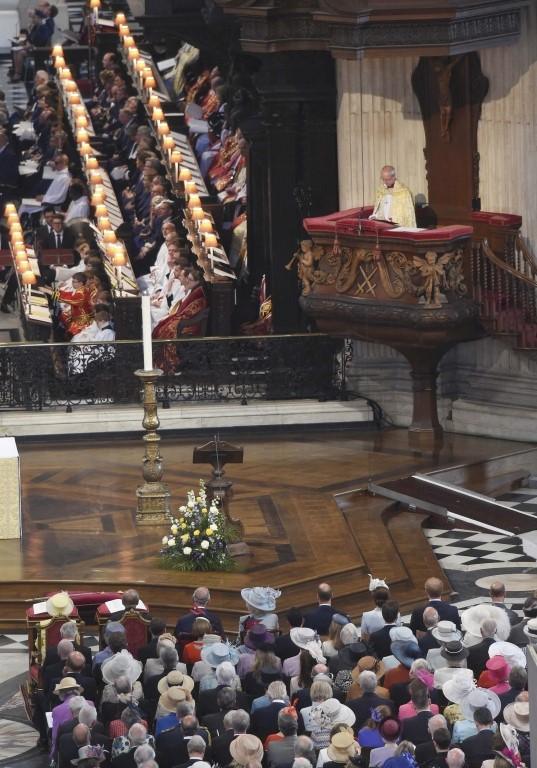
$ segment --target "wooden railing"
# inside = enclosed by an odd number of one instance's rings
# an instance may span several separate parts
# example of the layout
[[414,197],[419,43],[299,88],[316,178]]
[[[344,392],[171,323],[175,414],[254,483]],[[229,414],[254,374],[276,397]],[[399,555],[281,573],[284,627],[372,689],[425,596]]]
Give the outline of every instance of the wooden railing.
[[503,258],[493,251],[486,238],[474,242],[472,250],[472,279],[475,299],[480,306],[481,321],[491,334],[505,334],[517,336],[515,343],[518,348],[537,349],[537,264],[521,237],[517,235],[514,241],[514,247],[511,253],[504,252]]

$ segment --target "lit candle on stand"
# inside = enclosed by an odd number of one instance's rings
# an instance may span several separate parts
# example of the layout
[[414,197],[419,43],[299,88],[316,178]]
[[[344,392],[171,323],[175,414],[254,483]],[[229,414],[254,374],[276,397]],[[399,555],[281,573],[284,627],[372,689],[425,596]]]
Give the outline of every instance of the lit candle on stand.
[[90,0],[90,8],[93,10],[94,14],[94,20],[96,24],[98,21],[98,15],[99,9],[101,5],[101,0]]
[[178,150],[174,150],[176,151],[172,151],[170,159],[174,170],[174,174],[176,182],[180,181],[179,180],[179,166],[181,162],[182,158],[181,152]]
[[143,347],[144,370],[148,371],[153,369],[152,339],[151,332],[151,319],[150,296],[144,293],[141,298],[142,302],[142,317]]

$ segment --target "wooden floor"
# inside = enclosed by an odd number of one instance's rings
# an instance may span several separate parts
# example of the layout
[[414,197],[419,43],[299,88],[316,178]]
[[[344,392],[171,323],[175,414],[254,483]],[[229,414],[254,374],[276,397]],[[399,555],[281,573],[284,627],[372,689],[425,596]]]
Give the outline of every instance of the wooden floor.
[[[281,612],[294,605],[303,606],[314,603],[316,583],[327,579],[334,588],[336,604],[356,617],[369,605],[368,572],[388,579],[399,601],[408,608],[421,600],[424,579],[440,570],[421,530],[422,516],[394,509],[387,501],[364,493],[368,481],[400,477],[416,471],[440,471],[441,475],[482,491],[510,482],[518,474],[537,470],[537,448],[520,443],[450,435],[433,452],[412,447],[406,430],[362,431],[329,429],[265,433],[260,436],[222,436],[244,446],[244,465],[230,465],[227,475],[234,482],[233,515],[242,520],[251,555],[235,573],[196,575],[163,570],[159,566],[158,549],[165,529],[136,528],[133,519],[136,486],[141,482],[142,441],[112,437],[96,440],[20,443],[23,498],[23,541],[0,541],[0,626],[13,628],[24,621],[24,602],[59,587],[107,589],[137,585],[154,613],[172,621],[188,606],[192,587],[205,582],[213,592],[213,607],[222,613],[226,626],[233,629],[243,606],[238,592],[242,586],[271,584],[284,590],[278,607]],[[207,468],[192,465],[192,449],[204,440],[164,435],[162,445],[166,480],[171,487],[173,507],[183,504],[186,491],[209,473]]]

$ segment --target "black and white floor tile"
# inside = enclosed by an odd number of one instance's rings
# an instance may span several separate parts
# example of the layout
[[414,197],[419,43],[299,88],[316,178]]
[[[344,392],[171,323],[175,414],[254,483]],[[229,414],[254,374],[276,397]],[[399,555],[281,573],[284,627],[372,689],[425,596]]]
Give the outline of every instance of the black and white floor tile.
[[[537,562],[524,553],[520,537],[508,537],[484,531],[454,528],[452,529],[430,528],[424,531],[442,568],[447,571],[451,570],[468,572],[488,570],[492,568],[525,570],[537,567]],[[523,488],[506,494],[496,499],[511,508],[537,515],[537,489]]]

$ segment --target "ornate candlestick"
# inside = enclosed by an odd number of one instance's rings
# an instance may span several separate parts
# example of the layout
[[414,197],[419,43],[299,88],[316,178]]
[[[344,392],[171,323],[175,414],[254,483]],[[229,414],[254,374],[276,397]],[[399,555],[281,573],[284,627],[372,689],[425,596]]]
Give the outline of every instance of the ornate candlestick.
[[143,461],[143,477],[145,482],[136,489],[137,503],[136,524],[141,525],[153,525],[168,524],[170,517],[170,492],[167,485],[162,482],[163,468],[160,452],[160,437],[157,432],[160,423],[157,412],[156,387],[156,382],[163,372],[159,369],[135,371],[135,375],[142,381],[144,389],[144,416],[142,424],[146,432],[143,438],[145,445],[145,453]]

